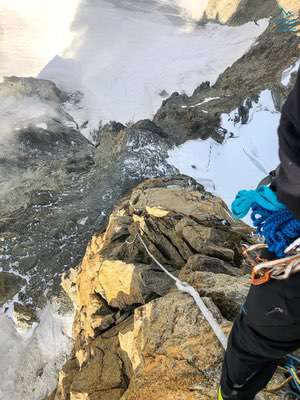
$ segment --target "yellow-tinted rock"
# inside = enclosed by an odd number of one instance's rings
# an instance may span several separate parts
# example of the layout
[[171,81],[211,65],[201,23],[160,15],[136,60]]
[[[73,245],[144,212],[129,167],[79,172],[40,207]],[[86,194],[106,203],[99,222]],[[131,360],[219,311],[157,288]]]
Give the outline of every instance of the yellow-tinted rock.
[[134,264],[128,264],[118,260],[105,260],[101,265],[98,276],[98,284],[96,287],[96,291],[100,293],[107,301],[109,305],[119,308],[123,308],[128,305],[136,304],[144,302],[141,290],[141,281],[138,269]]
[[[194,400],[204,398],[198,396],[205,395],[209,400],[214,398],[219,369],[223,355],[223,351],[219,343],[191,297],[175,291],[164,297],[151,302],[135,310],[133,331],[123,334],[119,334],[121,348],[128,354],[134,369],[134,373],[129,388],[121,400],[130,400],[145,399],[149,400],[166,399]],[[222,324],[222,318],[211,302],[209,306]],[[201,389],[192,390],[197,383]],[[204,387],[206,392],[202,393]]]

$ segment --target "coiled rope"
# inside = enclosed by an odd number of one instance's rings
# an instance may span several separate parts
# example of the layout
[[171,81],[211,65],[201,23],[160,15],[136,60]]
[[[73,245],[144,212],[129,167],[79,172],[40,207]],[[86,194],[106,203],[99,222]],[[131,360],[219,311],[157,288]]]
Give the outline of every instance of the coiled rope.
[[300,221],[295,218],[291,211],[288,210],[283,204],[278,201],[276,194],[267,186],[263,186],[256,190],[244,190],[240,191],[232,205],[232,211],[235,218],[243,218],[252,209],[251,217],[253,224],[256,229],[258,234],[262,236],[268,246],[269,251],[273,253],[279,258],[285,257],[285,249],[296,239],[300,236]]

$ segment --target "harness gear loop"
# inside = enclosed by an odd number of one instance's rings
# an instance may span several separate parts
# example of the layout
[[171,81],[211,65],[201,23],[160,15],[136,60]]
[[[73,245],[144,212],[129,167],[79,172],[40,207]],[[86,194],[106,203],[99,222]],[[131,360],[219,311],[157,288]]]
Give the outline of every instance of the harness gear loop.
[[264,284],[270,281],[271,279],[282,280],[289,278],[292,275],[300,271],[300,254],[298,253],[283,258],[270,261],[259,258],[259,264],[256,263],[258,257],[253,257],[249,254],[256,250],[262,249],[268,246],[264,244],[257,244],[259,245],[250,246],[243,251],[243,254],[252,266],[253,267],[252,272],[251,283],[256,286]]
[[254,268],[253,268],[251,276],[251,281],[252,285],[257,286],[264,284],[270,281],[271,277],[271,273],[270,271],[266,271],[263,275],[259,275],[255,270]]

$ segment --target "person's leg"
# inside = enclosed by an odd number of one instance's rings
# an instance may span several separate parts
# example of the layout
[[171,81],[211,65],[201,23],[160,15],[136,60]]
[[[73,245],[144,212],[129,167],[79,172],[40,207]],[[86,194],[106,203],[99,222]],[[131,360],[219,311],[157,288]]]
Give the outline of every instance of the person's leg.
[[236,320],[229,338],[228,345],[224,360],[221,381],[221,392],[224,400],[253,400],[256,394],[266,386],[274,373],[279,360],[288,353],[293,351],[300,347],[300,298],[298,294],[300,285],[300,274],[285,281],[276,281],[257,287],[252,286],[247,298],[243,311]]
[[255,346],[261,340],[260,336],[246,323],[243,313],[236,320],[232,329],[228,342],[228,346],[224,359],[221,380],[221,392],[224,400],[253,400],[256,394],[265,387],[275,372],[277,365],[277,361],[272,360],[259,355]]

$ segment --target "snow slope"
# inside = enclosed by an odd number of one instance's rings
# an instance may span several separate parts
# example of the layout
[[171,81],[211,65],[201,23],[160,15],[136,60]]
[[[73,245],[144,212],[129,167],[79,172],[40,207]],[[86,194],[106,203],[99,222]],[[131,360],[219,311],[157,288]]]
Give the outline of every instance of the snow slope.
[[[84,93],[83,101],[72,108],[78,122],[89,121],[85,134],[97,127],[100,120],[105,121],[113,119],[124,122],[150,117],[156,112],[162,101],[161,92],[181,91],[190,94],[202,81],[209,80],[213,83],[222,71],[243,55],[268,24],[267,20],[259,21],[259,26],[253,23],[238,27],[229,27],[212,24],[196,28],[193,22],[201,15],[207,0],[188,0],[83,0],[42,0],[0,0],[0,57],[3,62],[0,67],[0,79],[3,74],[34,75],[43,68],[39,77],[52,79],[65,89],[72,91],[79,89]],[[71,323],[71,316],[62,317],[49,305],[40,315],[41,322],[28,338],[20,335],[7,315],[0,315],[0,376],[5,376],[0,385],[0,400],[42,400],[55,386],[57,374],[70,348],[68,327]],[[259,157],[272,147],[257,131],[253,132],[245,126],[233,126],[233,122],[223,115],[223,124],[240,135],[239,139],[228,139],[225,145],[221,146],[211,141],[204,142],[198,141],[189,142],[170,152],[170,161],[176,166],[200,181],[209,180],[208,187],[216,186],[216,191],[230,201],[234,191],[241,183],[242,177],[230,179],[239,171],[246,171],[250,182],[255,182],[260,173],[240,147],[244,146],[249,155]],[[268,93],[262,93],[261,103],[252,117],[256,127],[271,127],[267,136],[274,141],[275,119],[280,117],[273,110]],[[37,111],[33,100],[27,111],[35,119]],[[16,118],[23,120],[23,110],[17,108]],[[272,114],[262,109],[266,106],[272,110]],[[38,109],[39,118],[45,109]],[[232,167],[227,160],[233,160]],[[258,144],[254,141],[259,137]],[[51,59],[50,63],[42,68]]]
[[[174,9],[158,13],[156,7],[151,14],[148,4],[147,12],[143,12],[137,7],[129,7],[128,2],[126,7],[117,7],[110,2],[102,0],[95,2],[91,0],[85,2],[79,9],[73,25],[75,38],[71,47],[64,53],[64,57],[56,57],[40,72],[39,77],[53,80],[63,88],[69,90],[79,89],[85,94],[80,109],[73,110],[73,116],[80,125],[88,119],[89,123],[86,132],[87,137],[90,129],[97,128],[99,121],[116,120],[124,123],[154,116],[162,101],[161,91],[166,91],[169,95],[174,91],[190,93],[203,81],[208,80],[213,83],[221,72],[246,52],[257,36],[261,34],[268,24],[268,20],[260,20],[259,26],[251,22],[240,27],[231,27],[211,24],[191,30],[190,19],[170,19],[171,10],[175,15]],[[178,3],[193,3],[178,0]],[[190,8],[181,8],[183,13]]]
[[0,376],[2,377],[0,387],[0,400],[6,400],[12,399],[17,400],[42,400],[55,389],[57,381],[57,374],[64,364],[67,356],[71,350],[72,346],[70,338],[73,318],[72,314],[67,314],[63,316],[59,315],[55,307],[49,304],[40,314],[40,323],[29,335],[25,336],[17,332],[13,323],[6,315],[0,314],[0,360],[5,360],[5,362],[0,362]]
[[169,152],[169,163],[177,168],[183,173],[191,176],[204,185],[207,189],[220,196],[230,205],[238,191],[242,189],[254,189],[260,180],[279,164],[278,152],[277,131],[280,115],[275,109],[270,90],[264,90],[260,95],[258,103],[252,103],[253,107],[250,112],[249,120],[247,124],[234,123],[235,110],[228,114],[223,114],[221,126],[229,131],[224,144],[219,144],[211,139],[205,141],[199,140],[191,140]]

